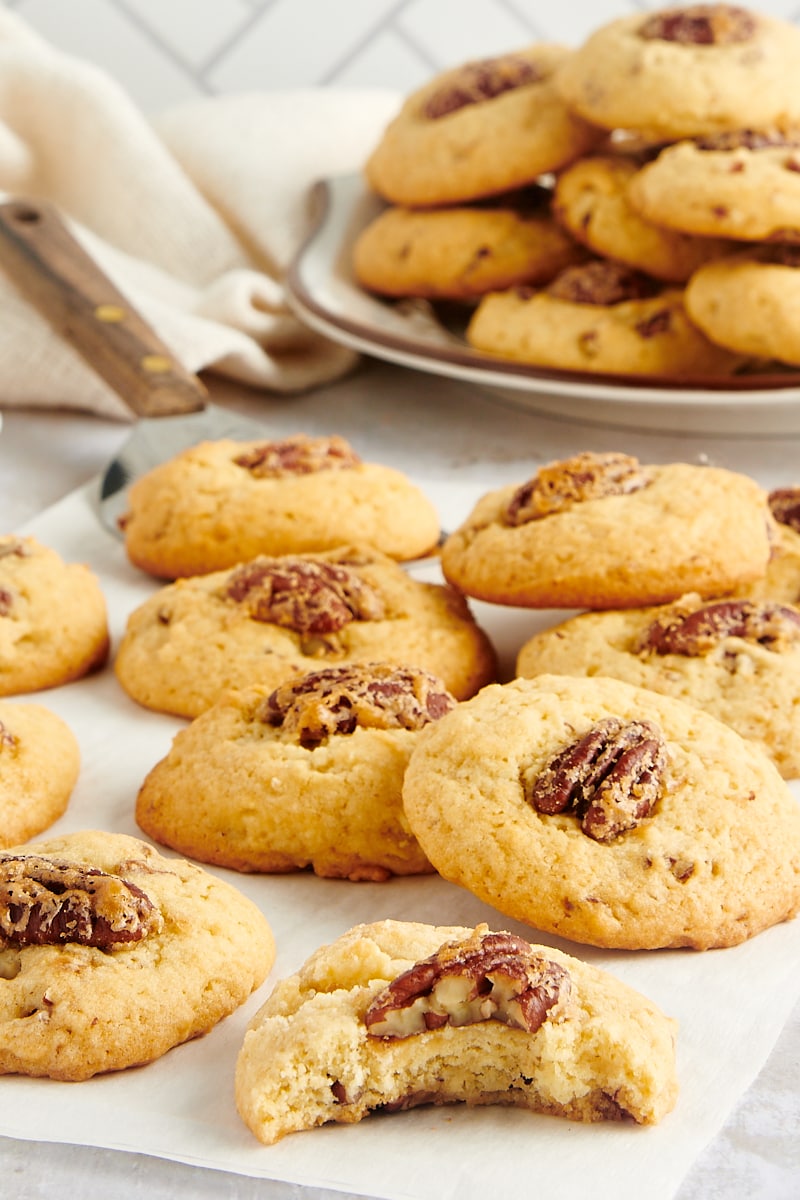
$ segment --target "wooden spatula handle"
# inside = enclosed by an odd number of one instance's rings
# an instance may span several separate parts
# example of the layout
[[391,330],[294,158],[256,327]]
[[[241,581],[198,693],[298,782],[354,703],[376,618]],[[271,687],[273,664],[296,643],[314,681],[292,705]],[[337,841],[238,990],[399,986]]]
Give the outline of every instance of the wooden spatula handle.
[[77,241],[54,206],[40,200],[16,199],[0,203],[0,262],[11,280],[57,331],[111,387],[134,413],[141,416],[165,416],[202,410],[208,403],[207,392],[200,380],[180,364],[169,349]]

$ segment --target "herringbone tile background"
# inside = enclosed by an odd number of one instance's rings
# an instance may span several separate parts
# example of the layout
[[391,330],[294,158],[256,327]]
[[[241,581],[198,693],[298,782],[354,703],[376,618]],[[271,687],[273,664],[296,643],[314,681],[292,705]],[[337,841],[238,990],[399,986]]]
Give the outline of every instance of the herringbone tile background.
[[[632,11],[666,6],[666,0],[335,0],[0,0],[54,45],[97,64],[111,73],[145,112],[155,112],[192,97],[234,91],[313,86],[384,87],[410,91],[439,69],[543,39],[576,45],[599,24]],[[799,0],[762,0],[752,8],[800,22]]]

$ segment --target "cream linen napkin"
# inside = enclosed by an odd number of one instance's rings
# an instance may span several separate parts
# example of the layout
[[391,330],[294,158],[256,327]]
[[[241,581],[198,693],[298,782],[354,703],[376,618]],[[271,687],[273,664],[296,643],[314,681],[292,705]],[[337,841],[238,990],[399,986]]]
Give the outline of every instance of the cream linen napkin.
[[[47,44],[16,16],[0,8],[0,193],[49,199],[58,205],[83,243],[190,370],[208,368],[236,380],[279,393],[291,393],[342,375],[354,364],[354,354],[305,328],[289,310],[282,282],[287,265],[308,229],[310,187],[317,178],[358,170],[398,103],[398,94],[384,90],[259,92],[193,101],[150,121],[106,73]],[[21,297],[10,280],[0,269],[0,405],[80,408],[115,417],[129,417],[125,407]]]

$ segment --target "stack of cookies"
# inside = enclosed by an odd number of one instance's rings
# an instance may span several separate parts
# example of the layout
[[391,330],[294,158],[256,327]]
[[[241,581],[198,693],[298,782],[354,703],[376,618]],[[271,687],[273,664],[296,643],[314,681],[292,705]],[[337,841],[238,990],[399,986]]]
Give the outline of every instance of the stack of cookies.
[[466,341],[478,351],[542,368],[672,380],[715,380],[782,372],[800,364],[800,335],[793,317],[800,294],[800,113],[800,28],[731,4],[671,8],[622,18],[601,27],[576,50],[540,44],[445,72],[409,97],[365,164],[366,180],[388,206],[360,235],[353,249],[353,273],[364,288],[384,297],[415,296],[470,304]]

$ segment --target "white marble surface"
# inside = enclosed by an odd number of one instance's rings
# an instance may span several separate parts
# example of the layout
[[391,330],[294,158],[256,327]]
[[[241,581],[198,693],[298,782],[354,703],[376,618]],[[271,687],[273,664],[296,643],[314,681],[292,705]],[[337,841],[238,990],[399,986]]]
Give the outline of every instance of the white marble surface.
[[[585,449],[622,449],[646,461],[707,461],[754,474],[769,486],[800,480],[800,437],[726,436],[724,430],[694,433],[616,428],[571,419],[568,410],[559,418],[513,407],[461,385],[367,362],[357,375],[325,390],[288,400],[241,394],[225,401],[261,419],[272,434],[337,432],[351,439],[363,456],[405,469],[418,480],[483,480],[488,484],[525,479],[541,462]],[[800,1087],[800,1003],[760,1074],[692,1168],[676,1195],[681,1200],[795,1200],[800,1193]],[[104,1193],[121,1200],[158,1196],[200,1197],[224,1195],[239,1200],[270,1200],[279,1196],[313,1200],[330,1195],[127,1153],[48,1143],[46,1129],[37,1143],[0,1138],[0,1172],[4,1194],[16,1200],[57,1195]],[[94,418],[53,412],[29,414],[6,409],[0,440],[0,529],[14,531],[59,498],[96,475],[127,435],[126,427]]]

